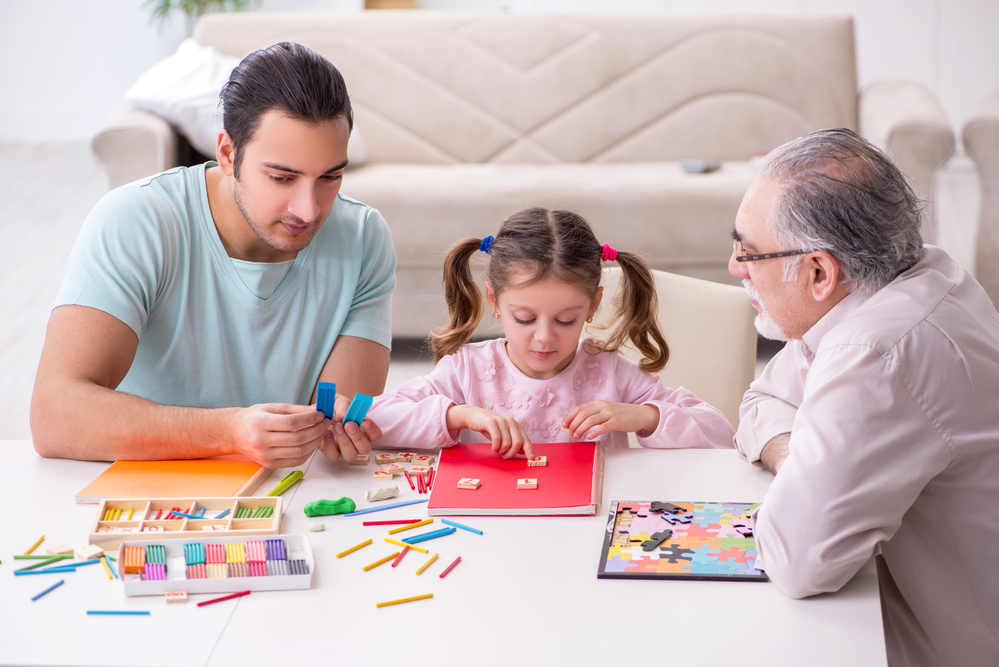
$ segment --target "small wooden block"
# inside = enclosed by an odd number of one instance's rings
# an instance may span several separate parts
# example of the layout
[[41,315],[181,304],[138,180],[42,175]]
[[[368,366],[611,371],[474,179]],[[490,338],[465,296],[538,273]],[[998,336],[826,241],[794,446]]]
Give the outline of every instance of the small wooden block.
[[418,456],[413,456],[409,462],[413,465],[420,466],[428,466],[432,465],[435,460],[435,456],[423,455]]
[[397,462],[410,462],[413,457],[418,456],[416,453],[410,452],[402,452],[395,455]]
[[469,489],[473,490],[478,488],[481,484],[481,480],[476,478],[460,478],[457,483],[457,487],[461,489]]
[[394,475],[401,474],[406,470],[405,466],[397,463],[389,463],[381,466],[381,471]]
[[429,475],[430,469],[429,467],[421,466],[411,466],[408,471],[411,476],[415,475],[419,475],[425,477]]
[[173,592],[168,592],[165,594],[166,602],[169,603],[186,603],[188,599],[188,594],[184,591],[175,591]]
[[547,467],[547,456],[539,456],[533,459],[528,459],[528,467]]
[[58,545],[60,546],[51,547],[47,548],[46,552],[50,555],[55,555],[74,554],[74,548],[64,545]]
[[537,479],[531,478],[526,479],[518,479],[517,488],[520,489],[536,489],[538,485]]
[[390,454],[377,454],[375,458],[376,463],[380,464],[388,464],[395,463],[397,459],[394,455]]
[[349,462],[349,465],[365,466],[369,464],[370,459],[370,455],[364,454],[359,454],[355,460]]
[[379,470],[374,473],[373,479],[378,480],[389,480],[393,479],[394,475],[392,473]]
[[94,545],[89,545],[81,549],[77,549],[75,552],[76,558],[80,560],[90,560],[98,558],[104,554],[104,550],[100,546]]

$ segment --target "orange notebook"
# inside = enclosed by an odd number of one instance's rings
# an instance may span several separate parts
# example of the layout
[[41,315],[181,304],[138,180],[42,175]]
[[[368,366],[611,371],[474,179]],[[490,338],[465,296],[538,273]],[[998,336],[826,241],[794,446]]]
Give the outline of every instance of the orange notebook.
[[205,459],[156,461],[116,461],[76,495],[76,504],[96,503],[109,498],[199,498],[249,496],[271,471],[267,468],[238,457],[226,457]]

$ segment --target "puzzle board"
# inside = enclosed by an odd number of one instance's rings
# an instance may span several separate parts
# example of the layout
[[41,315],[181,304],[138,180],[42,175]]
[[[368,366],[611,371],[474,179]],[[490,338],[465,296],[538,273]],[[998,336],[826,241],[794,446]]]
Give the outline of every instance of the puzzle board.
[[[750,515],[760,503],[612,501],[597,578],[714,580],[719,581],[768,581],[766,574],[754,568],[757,554]],[[643,549],[643,542],[654,542],[653,536],[668,530],[673,533],[650,551]]]

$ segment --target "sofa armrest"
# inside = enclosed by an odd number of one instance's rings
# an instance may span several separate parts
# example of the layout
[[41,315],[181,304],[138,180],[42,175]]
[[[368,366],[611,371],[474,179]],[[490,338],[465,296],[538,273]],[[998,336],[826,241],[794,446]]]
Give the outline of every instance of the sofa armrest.
[[999,307],[999,90],[977,104],[962,130],[962,139],[966,151],[976,164],[981,186],[981,202],[976,247],[976,276],[994,303]]
[[[936,171],[953,153],[955,142],[954,135],[945,113],[933,95],[925,86],[912,82],[886,81],[869,84],[860,92],[858,115],[861,134],[888,153],[902,172],[908,177],[917,196],[926,201],[932,200],[933,177]],[[924,215],[922,233],[925,243],[935,243],[935,223],[931,208]]]
[[122,102],[106,119],[104,125],[93,138],[91,144],[93,150],[105,167],[112,188],[155,174],[178,165],[178,152],[179,140],[177,131],[164,119],[154,114],[139,110],[127,102]]

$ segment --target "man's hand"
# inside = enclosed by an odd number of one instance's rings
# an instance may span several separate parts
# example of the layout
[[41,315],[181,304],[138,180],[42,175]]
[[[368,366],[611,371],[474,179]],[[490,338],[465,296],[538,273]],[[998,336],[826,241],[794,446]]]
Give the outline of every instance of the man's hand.
[[760,462],[764,469],[776,475],[785,460],[789,454],[789,447],[790,433],[784,433],[773,437],[764,447],[760,456]]
[[561,425],[563,429],[576,439],[586,438],[592,441],[609,431],[636,432],[649,435],[656,430],[660,420],[659,408],[648,405],[638,405],[598,400],[575,406],[564,418]]
[[508,459],[513,458],[522,448],[529,459],[535,457],[531,441],[519,423],[511,417],[480,408],[466,405],[453,405],[447,410],[446,419],[448,431],[454,431],[466,428],[480,433],[491,440],[493,453]]
[[252,461],[269,468],[284,468],[297,466],[307,461],[317,447],[321,447],[328,424],[321,412],[316,411],[314,407],[272,403],[256,405],[236,411],[233,416],[232,430],[239,453]]
[[342,394],[337,394],[334,409],[334,418],[332,422],[326,421],[327,428],[321,441],[318,446],[328,460],[334,462],[342,457],[349,462],[355,460],[359,454],[367,454],[371,449],[371,443],[381,438],[382,433],[379,427],[369,419],[365,418],[360,425],[353,422],[342,423],[343,418],[348,410],[351,400]]

